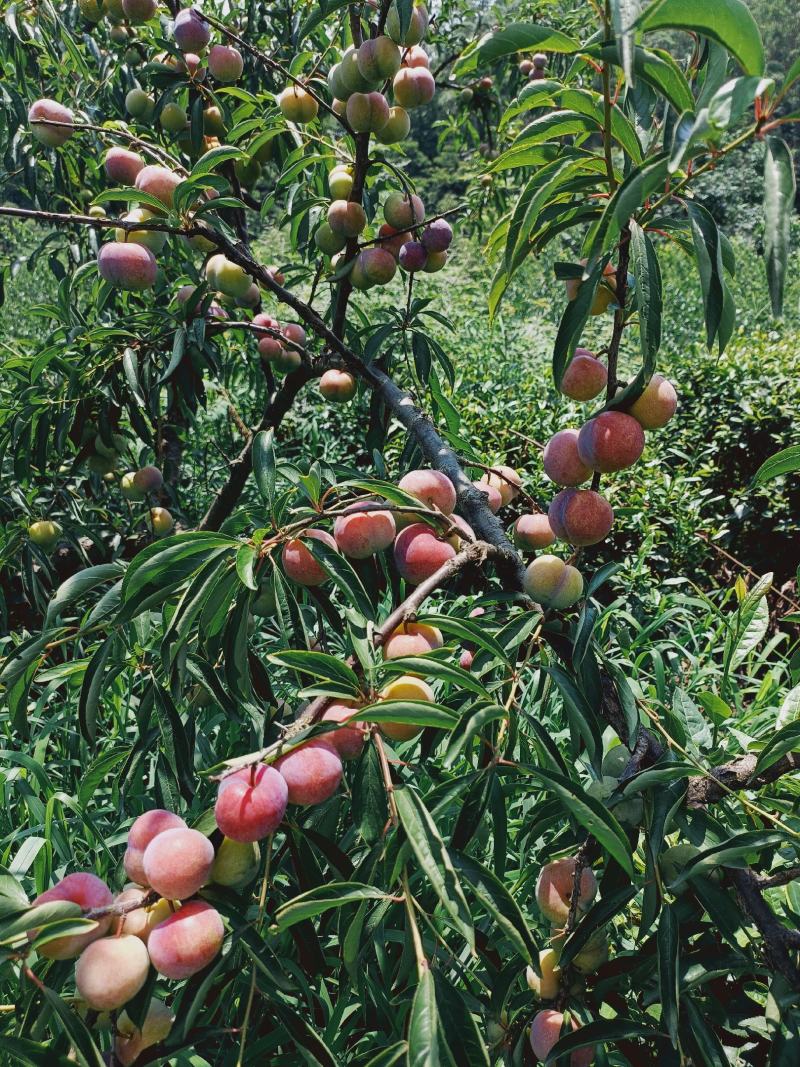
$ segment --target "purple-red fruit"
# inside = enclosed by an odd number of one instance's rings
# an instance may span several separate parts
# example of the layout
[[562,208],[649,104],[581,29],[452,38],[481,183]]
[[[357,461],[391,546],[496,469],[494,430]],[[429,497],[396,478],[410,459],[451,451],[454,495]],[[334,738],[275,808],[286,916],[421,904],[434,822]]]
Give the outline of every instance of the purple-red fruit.
[[613,510],[602,495],[592,490],[584,490],[569,488],[561,491],[551,502],[548,512],[548,518],[553,531],[558,538],[578,547],[596,544],[607,536],[613,524]]

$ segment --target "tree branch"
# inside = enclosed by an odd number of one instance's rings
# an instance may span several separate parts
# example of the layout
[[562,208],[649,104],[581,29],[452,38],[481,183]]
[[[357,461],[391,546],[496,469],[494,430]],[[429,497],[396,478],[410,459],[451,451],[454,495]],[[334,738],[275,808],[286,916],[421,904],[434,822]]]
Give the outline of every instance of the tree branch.
[[798,947],[796,938],[792,936],[795,932],[786,928],[775,915],[763,899],[758,877],[749,869],[727,869],[727,877],[733,885],[740,903],[743,909],[761,933],[764,943],[764,954],[772,969],[780,973],[794,989],[800,989],[800,971],[790,953],[796,952]]

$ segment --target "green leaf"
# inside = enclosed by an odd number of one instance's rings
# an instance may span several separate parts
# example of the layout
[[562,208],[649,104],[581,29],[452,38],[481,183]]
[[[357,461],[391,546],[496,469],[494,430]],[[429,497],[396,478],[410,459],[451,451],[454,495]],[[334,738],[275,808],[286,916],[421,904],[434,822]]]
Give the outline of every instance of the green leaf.
[[624,181],[616,190],[607,205],[598,223],[587,237],[584,247],[591,268],[599,257],[610,250],[617,240],[622,229],[655,191],[663,187],[667,176],[668,159],[665,152],[630,170]]
[[795,844],[794,839],[787,833],[780,831],[744,831],[720,843],[703,850],[688,863],[669,886],[671,891],[677,890],[688,881],[720,866],[742,867],[740,860],[752,853],[757,853],[767,849],[775,848],[788,844]]
[[642,15],[638,21],[638,27],[646,32],[673,28],[688,33],[692,32],[719,41],[739,63],[746,74],[759,75],[763,73],[765,58],[759,28],[748,6],[741,0],[704,0],[703,4],[693,0],[655,0]]
[[305,546],[323,568],[340,590],[365,618],[374,619],[374,607],[358,575],[349,562],[337,550],[320,540],[306,537],[303,541]]
[[472,1067],[490,1067],[489,1054],[473,1014],[469,1010],[461,991],[447,980],[441,970],[437,969],[433,973],[435,985],[436,1003],[439,1016],[439,1035],[446,1046],[453,1064],[468,1064]]
[[412,850],[422,871],[437,894],[442,905],[464,937],[470,947],[474,952],[474,932],[470,911],[448,850],[431,815],[415,791],[408,786],[395,790],[394,794],[400,819]]
[[[752,775],[756,776],[762,773],[777,762],[785,755],[790,752],[800,751],[800,721],[794,721],[789,723],[776,733],[762,751],[759,756]],[[797,691],[800,695],[800,686]]]
[[360,692],[360,685],[358,677],[346,663],[334,656],[324,653],[301,650],[289,650],[272,654],[267,658],[272,662],[279,663],[299,672],[346,687],[355,696]]
[[256,592],[260,586],[255,574],[255,568],[258,561],[258,554],[256,548],[251,544],[245,543],[238,549],[235,562],[236,570],[240,580],[245,587]]
[[449,708],[429,701],[413,700],[383,700],[353,711],[354,721],[375,722],[397,722],[426,727],[431,726],[443,729],[452,730],[458,722],[458,716]]
[[414,995],[409,1019],[408,1034],[407,1067],[439,1067],[440,1062],[438,1040],[438,1018],[434,978],[430,969],[426,967],[422,972]]
[[244,157],[245,153],[241,149],[228,145],[222,145],[211,149],[201,156],[192,169],[189,178],[194,179],[205,176],[214,172],[216,168],[226,161]]
[[113,633],[105,639],[92,656],[85,672],[79,698],[78,715],[81,732],[89,743],[95,742],[97,716],[100,697],[104,687],[104,676],[106,663],[117,642],[117,633]]
[[598,900],[582,918],[564,942],[559,959],[562,968],[567,966],[596,933],[609,923],[616,915],[620,913],[639,891],[637,885],[626,885],[615,892]]
[[469,691],[489,701],[490,696],[485,687],[476,677],[460,667],[436,658],[435,654],[422,654],[424,655],[398,657],[387,662],[384,666],[388,670],[402,674],[418,675],[451,683],[458,689]]
[[610,5],[614,34],[618,42],[625,79],[633,87],[634,81],[635,23],[641,11],[641,0],[610,0]]
[[42,986],[41,993],[47,1005],[56,1017],[61,1027],[67,1035],[75,1053],[77,1063],[84,1067],[104,1067],[106,1061],[97,1047],[91,1033],[83,1021],[66,1001],[62,999],[60,995],[50,988]]
[[755,474],[750,488],[754,489],[773,479],[788,473],[793,473],[800,470],[800,445],[792,445],[772,456],[763,463]]
[[256,434],[253,440],[252,449],[253,470],[257,486],[262,497],[267,503],[270,509],[273,509],[276,480],[276,462],[274,446],[274,432],[270,430],[264,430]]
[[554,1064],[561,1057],[566,1056],[579,1049],[600,1044],[613,1045],[618,1042],[635,1038],[643,1038],[651,1040],[663,1038],[663,1034],[652,1026],[624,1017],[619,1017],[613,1020],[592,1021],[561,1038],[551,1049],[544,1061],[545,1065]]
[[528,963],[538,959],[538,946],[529,927],[522,911],[511,894],[497,877],[488,869],[471,856],[455,851],[452,856],[454,866],[471,888],[479,901],[503,935],[509,940],[520,957]]
[[[679,114],[694,109],[695,103],[691,88],[679,66],[668,52],[657,49],[648,49],[635,45],[633,52],[633,69],[635,76],[665,97]],[[607,63],[623,66],[623,61],[617,44],[596,44],[586,48],[586,54]]]
[[665,905],[660,916],[657,935],[658,963],[661,1006],[661,1024],[666,1027],[674,1048],[678,1047],[678,1027],[679,1005],[678,997],[679,981],[679,925],[677,913],[672,905]]
[[388,819],[388,806],[379,757],[375,744],[366,744],[356,766],[352,787],[352,813],[353,821],[362,837],[369,845],[379,840]]
[[718,337],[720,354],[724,349],[726,339],[723,328],[726,301],[731,302],[723,274],[722,244],[716,222],[706,208],[695,202],[687,202],[686,209],[689,217],[703,296],[706,327],[706,343],[710,350]]
[[317,916],[331,909],[366,900],[377,900],[386,899],[386,894],[381,890],[371,886],[353,882],[331,882],[301,894],[281,905],[274,915],[280,933],[297,923]]
[[661,275],[657,257],[651,240],[634,220],[630,222],[630,261],[636,284],[635,292],[639,318],[640,345],[643,362],[643,374],[646,385],[656,368],[656,357],[661,343],[662,299]]
[[579,42],[556,30],[535,24],[523,23],[512,23],[499,31],[486,34],[473,50],[462,56],[453,68],[454,77],[460,77],[480,67],[486,66],[503,57],[521,51],[541,51],[563,53],[572,53],[580,48]]
[[794,163],[791,152],[785,141],[775,136],[767,136],[764,175],[764,256],[773,314],[779,316],[782,312],[785,279],[789,254],[791,221],[794,215],[796,186]]
[[120,577],[124,569],[118,562],[90,567],[73,575],[60,585],[48,606],[44,626],[49,627],[55,622],[64,608],[95,587],[108,581],[113,581]]

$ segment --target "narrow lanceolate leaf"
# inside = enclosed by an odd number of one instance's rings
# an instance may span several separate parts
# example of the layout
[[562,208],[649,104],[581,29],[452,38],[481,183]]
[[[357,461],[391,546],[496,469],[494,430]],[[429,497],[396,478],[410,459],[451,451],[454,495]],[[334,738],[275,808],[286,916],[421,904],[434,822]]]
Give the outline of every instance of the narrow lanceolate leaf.
[[469,855],[455,852],[452,857],[455,868],[472,889],[475,895],[498,928],[506,936],[522,959],[529,963],[538,958],[538,946],[528,925],[523,913],[511,894],[497,876]]
[[376,722],[395,722],[426,727],[431,726],[452,731],[459,721],[458,716],[450,709],[442,705],[427,701],[415,700],[382,700],[377,703],[359,709],[353,713],[353,721]]
[[675,29],[690,33],[695,33],[719,42],[736,59],[747,74],[758,75],[764,71],[764,50],[758,25],[744,0],[705,0],[701,4],[695,0],[656,0],[642,14],[638,25],[644,32],[668,29]]
[[443,907],[469,944],[470,948],[474,949],[474,932],[470,911],[448,850],[431,815],[413,789],[406,787],[394,791],[399,816],[412,850],[424,874],[436,892]]
[[257,486],[262,497],[271,509],[274,498],[276,479],[276,464],[274,448],[274,434],[272,430],[256,433],[252,447],[253,470]]
[[469,1010],[461,991],[447,980],[441,970],[437,969],[434,973],[436,1001],[439,1020],[439,1034],[453,1064],[468,1064],[472,1067],[490,1067],[489,1054],[479,1028],[473,1015]]
[[574,350],[588,318],[594,295],[607,259],[597,262],[579,288],[577,296],[574,300],[568,301],[562,316],[554,346],[553,357],[553,375],[555,387],[559,388],[564,373],[572,357]]
[[580,785],[563,776],[551,771],[526,766],[524,771],[540,779],[543,788],[555,794],[561,802],[567,814],[575,818],[609,853],[632,878],[633,868],[631,847],[625,832],[611,812],[600,802],[586,793]]
[[385,892],[374,887],[354,882],[331,882],[299,895],[280,907],[275,914],[278,930],[282,931],[297,923],[321,914],[328,910],[367,900],[385,899]]
[[[643,1039],[652,1041],[663,1036],[662,1032],[653,1027],[628,1018],[620,1017],[613,1020],[601,1020],[588,1023],[577,1030],[560,1038],[547,1055],[544,1061],[545,1065],[555,1064],[560,1057],[565,1056],[564,1062],[569,1062],[569,1054],[579,1049],[601,1044],[606,1044],[613,1048],[616,1043],[624,1040]],[[652,1058],[643,1062],[656,1062]],[[650,1051],[654,1054],[655,1050],[651,1045]]]
[[674,1048],[678,1046],[678,1027],[679,1005],[678,994],[679,980],[678,962],[679,952],[679,925],[676,911],[672,905],[665,905],[660,915],[657,937],[659,979],[661,1000],[661,1022],[669,1034]]
[[631,234],[630,247],[630,260],[636,284],[636,296],[639,318],[640,345],[645,376],[648,381],[655,368],[657,354],[661,340],[662,302],[662,287],[660,270],[657,257],[651,240],[638,224],[632,221],[630,225]]
[[703,298],[706,328],[706,341],[709,351],[713,346],[715,338],[719,339],[720,353],[724,348],[725,334],[724,323],[726,316],[725,304],[731,300],[724,280],[723,269],[722,244],[715,220],[703,206],[692,201],[687,206]]
[[623,228],[637,211],[642,208],[649,197],[655,192],[663,187],[667,176],[668,158],[665,152],[632,169],[623,182],[616,190],[607,205],[597,225],[588,235],[584,245],[584,250],[589,260],[592,267],[599,257],[612,248]]
[[283,652],[275,653],[268,657],[271,662],[278,663],[297,671],[326,681],[335,682],[350,689],[355,696],[359,691],[359,681],[357,675],[346,663],[329,654],[302,650],[288,650]]
[[788,261],[790,237],[790,225],[794,210],[796,183],[792,154],[785,141],[780,138],[772,136],[766,138],[766,148],[764,178],[764,252],[767,276],[773,313],[780,316],[782,310],[785,279]]
[[620,54],[625,78],[630,85],[634,85],[634,75],[633,66],[635,22],[641,12],[641,0],[611,0],[610,4],[614,33],[619,45]]
[[438,1019],[434,978],[432,972],[427,968],[423,971],[415,992],[409,1019],[407,1059],[407,1067],[439,1067],[440,1062],[438,1040]]
[[763,463],[756,473],[751,484],[751,488],[755,488],[771,480],[784,474],[800,471],[800,445],[792,445],[772,456]]
[[789,834],[782,831],[745,831],[735,835],[727,840],[702,851],[685,867],[669,886],[670,890],[677,890],[688,881],[720,866],[730,865],[736,867],[742,866],[741,860],[750,853],[754,853],[788,844],[796,844]]
[[603,896],[580,920],[578,924],[564,942],[560,957],[560,965],[565,968],[589,941],[596,932],[600,930],[622,911],[639,891],[637,885],[628,885],[607,896]]

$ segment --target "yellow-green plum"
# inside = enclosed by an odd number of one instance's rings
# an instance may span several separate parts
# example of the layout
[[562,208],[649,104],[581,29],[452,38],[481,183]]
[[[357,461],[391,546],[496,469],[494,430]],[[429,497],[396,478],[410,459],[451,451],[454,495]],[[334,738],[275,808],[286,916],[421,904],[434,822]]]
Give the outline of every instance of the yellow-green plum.
[[559,959],[559,954],[554,948],[547,948],[539,951],[539,972],[538,976],[530,965],[526,970],[526,980],[529,988],[539,998],[545,1000],[551,1000],[556,998],[560,989],[561,970],[558,965]]
[[331,198],[334,200],[348,200],[353,186],[353,176],[351,168],[346,165],[341,164],[334,167],[330,172],[328,176],[328,186]]
[[168,102],[162,109],[159,116],[159,122],[162,128],[165,132],[175,134],[179,133],[187,128],[189,123],[185,109],[175,102]]
[[[131,230],[119,227],[115,231],[115,236],[118,243],[132,242],[148,248],[155,254],[159,253],[163,248],[167,239],[167,232],[149,229]],[[135,208],[123,216],[123,221],[134,223],[147,222],[160,217],[146,208]]]
[[[114,933],[136,936],[146,943],[153,928],[166,918],[173,912],[170,902],[164,898],[159,898],[155,903],[137,908],[119,916]],[[139,886],[130,886],[115,897],[114,905],[126,905],[145,900],[149,891]]]
[[424,4],[420,3],[412,7],[409,23],[404,34],[401,29],[401,21],[397,7],[394,3],[389,11],[386,21],[386,33],[396,43],[408,46],[419,44],[424,38],[427,32],[429,20],[428,12]]
[[337,790],[342,777],[342,760],[335,747],[324,737],[306,742],[280,758],[275,763],[275,768],[285,780],[288,790],[288,799],[291,804],[305,806],[319,804],[332,797]]
[[515,522],[513,529],[513,539],[516,546],[524,551],[536,551],[549,546],[555,542],[556,536],[551,526],[547,515],[542,513],[531,513],[519,516]]
[[424,265],[422,269],[426,273],[434,273],[440,271],[446,264],[448,257],[447,251],[428,251]]
[[54,125],[56,123],[74,123],[74,115],[72,110],[53,100],[44,98],[36,101],[32,104],[28,112],[28,117],[34,138],[48,147],[60,147],[71,137],[75,129],[71,126]]
[[[413,701],[434,702],[435,696],[433,691],[429,684],[422,679],[412,675],[402,675],[393,679],[382,688],[379,694],[379,699],[387,701]],[[405,741],[416,737],[424,727],[412,723],[388,721],[384,721],[379,724],[382,733],[394,741]]]
[[287,577],[298,585],[314,587],[320,585],[328,579],[328,574],[304,543],[307,539],[317,540],[325,544],[330,548],[339,551],[334,538],[324,530],[316,529],[310,529],[303,532],[302,538],[297,538],[287,541],[282,552],[282,564]]
[[208,880],[214,857],[214,849],[207,837],[198,831],[185,826],[166,829],[156,835],[145,848],[142,861],[146,883],[161,896],[171,900],[183,900],[194,895]]
[[533,560],[526,569],[523,580],[523,587],[531,598],[546,607],[564,610],[579,600],[583,592],[583,580],[579,571],[554,555],[544,554]]
[[258,872],[260,860],[260,849],[257,842],[239,842],[225,836],[216,852],[210,882],[238,890],[252,882]]
[[[31,908],[57,901],[67,901],[75,903],[83,910],[105,908],[112,904],[113,896],[105,883],[91,872],[76,872],[63,878],[54,886],[44,891],[31,902]],[[111,925],[112,915],[106,915],[95,920],[95,928],[88,928],[86,933],[74,934],[54,939],[38,949],[39,954],[52,960],[63,960],[75,958],[90,944],[107,933]],[[31,939],[36,936],[37,930],[30,930],[27,935]]]
[[168,1037],[175,1019],[173,1012],[161,1001],[155,997],[151,999],[141,1030],[136,1026],[126,1012],[122,1012],[117,1020],[115,1044],[114,1050],[116,1058],[123,1067],[131,1067],[137,1060],[143,1051],[160,1043]]
[[103,0],[78,0],[78,7],[83,18],[90,23],[97,24],[103,19],[105,13]]
[[347,238],[339,234],[335,233],[327,222],[323,222],[316,230],[314,236],[315,245],[322,253],[328,256],[332,256],[342,251],[346,246]]
[[[682,842],[667,848],[660,855],[658,861],[662,879],[668,887],[681,874],[688,864],[700,854],[700,849],[695,845],[689,842]],[[680,894],[686,891],[689,883],[685,883],[675,891]]]
[[86,947],[75,964],[75,981],[77,992],[89,1007],[97,1011],[112,1011],[120,1008],[131,1000],[139,991],[146,981],[150,964],[150,960],[146,946],[140,938],[132,935],[122,935],[115,937],[100,938]]
[[560,387],[561,392],[572,399],[580,401],[585,401],[593,399],[599,395],[606,389],[608,377],[607,367],[588,350],[583,348],[576,348],[573,357],[563,375]]
[[277,828],[282,820],[287,806],[288,795],[285,781],[274,767],[259,764],[251,768],[244,768],[223,778],[220,784],[214,810],[217,825],[224,835],[236,842],[249,843],[264,839]]
[[678,398],[675,388],[669,381],[659,374],[654,374],[641,394],[628,409],[628,414],[634,417],[645,430],[651,430],[661,428],[669,422],[677,409]]
[[356,62],[360,73],[366,81],[377,84],[394,77],[400,68],[401,60],[400,50],[395,42],[389,36],[382,35],[375,38],[364,41],[359,47],[356,54]]
[[389,106],[385,97],[379,92],[374,91],[367,93],[353,93],[347,101],[346,110],[346,118],[355,132],[377,133],[385,126],[389,118]]
[[558,493],[551,502],[548,511],[550,525],[557,538],[577,547],[592,545],[602,541],[609,533],[613,524],[614,511],[602,495],[590,489],[567,488]]
[[149,513],[149,520],[150,526],[154,534],[158,536],[162,536],[171,532],[174,527],[174,520],[170,512],[166,509],[162,507],[152,507]]
[[261,164],[255,159],[251,157],[244,157],[236,160],[234,164],[234,171],[237,178],[241,184],[247,188],[252,188],[257,184],[262,172]]
[[430,103],[435,94],[435,80],[430,71],[425,67],[403,67],[396,74],[393,83],[393,90],[395,102],[406,110],[410,110]]
[[140,291],[150,288],[155,284],[158,273],[157,261],[151,250],[141,244],[127,241],[125,242],[110,242],[102,245],[97,256],[98,271],[102,279],[114,287],[124,291]]
[[618,779],[626,768],[631,758],[631,753],[624,744],[617,744],[610,748],[603,757],[601,768],[603,774]]
[[613,473],[630,467],[641,457],[645,443],[644,432],[639,422],[630,415],[620,411],[609,410],[601,413],[584,424],[579,432],[577,446],[578,454],[582,462],[594,471],[602,473]]
[[155,109],[155,100],[145,91],[139,87],[135,87],[127,93],[125,100],[125,108],[127,112],[131,117],[139,119],[146,123],[153,116]]
[[382,144],[388,145],[400,143],[408,137],[411,127],[411,121],[407,111],[402,107],[397,105],[389,108],[387,121],[376,133],[376,139]]
[[209,284],[225,295],[235,299],[244,296],[252,283],[252,278],[242,267],[228,259],[222,254],[216,254],[207,261],[205,272]]
[[120,486],[123,497],[128,500],[137,501],[144,499],[145,493],[141,491],[136,487],[134,482],[135,472],[129,471],[123,475],[120,482]]
[[[573,890],[577,862],[575,857],[566,857],[546,864],[541,870],[537,879],[535,892],[537,904],[544,917],[552,923],[563,925],[568,918]],[[581,871],[577,906],[580,913],[588,910],[597,893],[597,883],[593,872],[590,867],[584,866]]]
[[189,901],[154,929],[151,934],[147,946],[151,962],[159,974],[173,980],[180,980],[190,977],[210,964],[221,950],[224,938],[224,926],[219,913],[209,904],[204,901]]
[[62,529],[59,524],[51,520],[37,520],[28,526],[28,536],[32,542],[46,551],[50,551],[56,545],[62,534]]
[[[603,270],[602,277],[596,288],[590,310],[591,315],[600,315],[616,300],[616,268],[609,262]],[[565,283],[567,298],[570,302],[575,300],[581,287],[584,283],[580,277],[567,279]],[[581,260],[581,265],[585,267],[587,260]]]
[[222,83],[231,83],[237,81],[242,75],[244,65],[242,55],[236,48],[225,45],[216,44],[211,47],[208,56],[208,69],[211,75],[218,81]]
[[122,0],[122,8],[125,16],[130,22],[135,24],[145,22],[154,17],[157,11],[158,5],[157,0]]
[[314,120],[318,114],[319,106],[317,100],[305,89],[294,84],[284,89],[277,97],[278,106],[286,119],[297,124],[305,124]]

